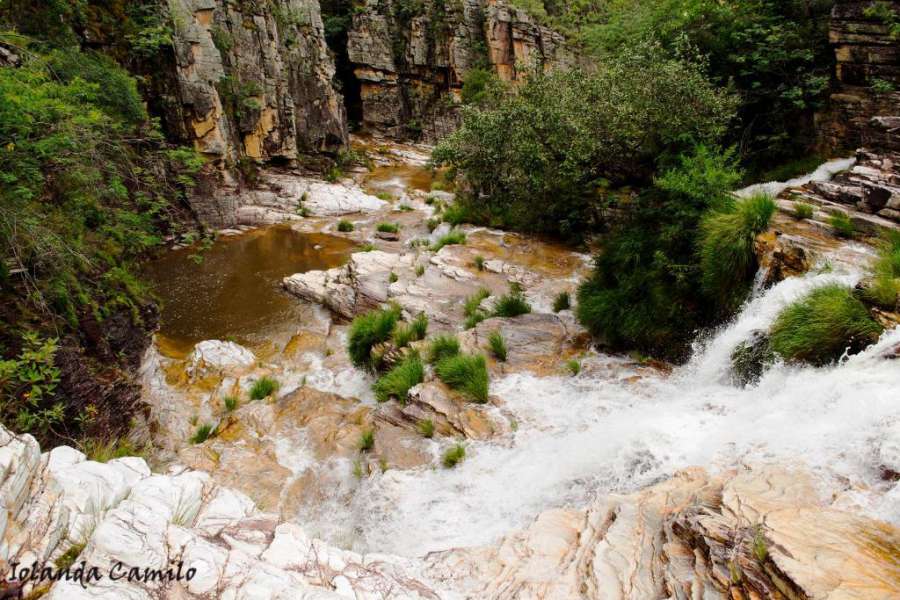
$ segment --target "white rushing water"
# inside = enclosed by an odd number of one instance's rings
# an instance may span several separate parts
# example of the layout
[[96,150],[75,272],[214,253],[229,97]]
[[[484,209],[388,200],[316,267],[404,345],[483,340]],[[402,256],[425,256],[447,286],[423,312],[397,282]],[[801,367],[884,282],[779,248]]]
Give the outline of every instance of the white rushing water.
[[769,182],[754,184],[737,191],[735,195],[742,198],[761,193],[772,197],[776,197],[787,188],[801,186],[813,181],[828,181],[838,173],[852,168],[857,161],[853,157],[844,159],[834,159],[824,163],[811,173],[783,182]]
[[492,392],[500,396],[519,421],[511,443],[484,442],[467,444],[467,460],[455,469],[390,470],[363,480],[349,508],[336,501],[326,517],[310,524],[317,533],[357,548],[413,556],[453,547],[485,544],[529,523],[540,511],[559,506],[585,507],[596,494],[633,490],[672,475],[678,469],[696,465],[714,469],[773,461],[783,464],[803,463],[820,476],[822,488],[866,487],[869,491],[850,493],[859,510],[892,521],[900,521],[900,492],[878,478],[878,448],[895,444],[900,420],[900,362],[881,359],[878,354],[900,341],[900,328],[888,332],[870,349],[827,369],[776,365],[754,386],[742,389],[729,384],[728,368],[731,351],[755,329],[767,327],[781,308],[818,285],[835,280],[853,286],[861,273],[838,262],[839,266],[787,280],[752,298],[735,320],[711,337],[689,363],[667,376],[635,367],[623,359],[597,355],[589,376],[541,378],[519,373],[492,382]]

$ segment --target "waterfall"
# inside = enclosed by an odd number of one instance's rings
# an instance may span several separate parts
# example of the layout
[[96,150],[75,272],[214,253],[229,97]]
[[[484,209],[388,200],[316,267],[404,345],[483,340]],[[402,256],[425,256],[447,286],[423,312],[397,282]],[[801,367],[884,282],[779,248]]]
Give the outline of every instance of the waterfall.
[[878,355],[900,341],[900,329],[889,330],[876,345],[831,367],[817,368],[776,364],[754,387],[734,388],[727,375],[731,351],[755,329],[767,329],[782,307],[819,285],[835,281],[854,286],[862,271],[837,261],[837,266],[783,281],[751,298],[737,317],[697,346],[694,358],[669,376],[621,358],[598,354],[586,360],[590,365],[580,377],[540,377],[517,373],[493,382],[493,391],[519,421],[511,439],[467,443],[467,460],[455,469],[391,470],[363,480],[350,506],[334,506],[318,534],[346,541],[350,537],[357,550],[375,550],[413,556],[436,550],[489,543],[510,531],[527,525],[541,511],[554,507],[584,507],[598,494],[631,491],[668,477],[681,468],[699,466],[714,470],[770,461],[803,464],[819,477],[822,487],[837,493],[850,488],[855,510],[893,521],[900,521],[900,492],[879,479],[877,452],[891,440],[891,427],[900,423],[900,365]]

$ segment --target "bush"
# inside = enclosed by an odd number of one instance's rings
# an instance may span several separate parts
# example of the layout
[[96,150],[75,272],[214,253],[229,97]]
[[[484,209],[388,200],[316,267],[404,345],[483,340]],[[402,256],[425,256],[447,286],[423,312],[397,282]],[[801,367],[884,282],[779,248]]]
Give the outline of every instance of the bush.
[[579,287],[576,314],[579,320],[591,333],[617,349],[633,349],[672,360],[686,358],[689,344],[697,329],[710,325],[722,316],[722,309],[697,291],[702,289],[698,245],[702,217],[708,210],[721,210],[731,202],[730,192],[742,178],[733,152],[724,152],[700,146],[690,154],[682,156],[656,180],[654,186],[640,193],[627,220],[606,238],[595,258],[594,273]]
[[698,142],[715,142],[725,131],[737,103],[726,89],[715,89],[705,78],[703,65],[666,57],[657,46],[635,44],[602,62],[590,73],[576,69],[529,73],[525,81],[483,108],[463,107],[461,127],[440,142],[432,155],[436,164],[449,166],[462,176],[473,192],[457,201],[480,221],[515,229],[578,239],[602,224],[608,200],[600,191],[607,186],[646,180],[660,155],[676,152]]
[[500,331],[493,331],[488,338],[488,342],[490,350],[494,357],[501,362],[506,362],[508,355],[508,350],[504,339]]
[[453,226],[457,226],[467,222],[471,222],[474,220],[466,205],[458,202],[449,206],[444,210],[442,218],[443,221]]
[[811,219],[814,213],[814,209],[812,205],[798,202],[794,204],[794,217],[799,220]]
[[445,245],[462,245],[466,243],[466,236],[464,232],[458,230],[454,230],[440,237],[430,248],[431,251],[436,252],[440,251]]
[[399,233],[399,227],[397,224],[393,223],[382,222],[377,225],[377,231],[381,232],[392,233]]
[[837,236],[845,238],[852,238],[855,231],[854,225],[850,217],[846,213],[840,212],[834,212],[829,218],[829,223],[834,230]]
[[488,376],[485,358],[480,355],[457,354],[443,359],[436,364],[435,371],[439,378],[451,388],[459,391],[470,400],[480,403],[485,403],[488,399]]
[[898,300],[900,296],[900,232],[890,232],[881,240],[878,250],[878,256],[871,269],[872,279],[865,291],[866,296],[870,301],[887,310],[897,310]]
[[252,400],[260,400],[270,396],[279,389],[280,385],[278,381],[273,378],[267,376],[263,376],[252,385],[249,395]]
[[773,351],[787,361],[799,361],[821,366],[837,359],[847,350],[854,353],[862,350],[877,339],[882,331],[882,327],[872,319],[864,305],[853,294],[853,289],[837,284],[831,284],[816,289],[806,296],[783,309],[772,326],[770,338]]
[[337,231],[342,232],[350,232],[354,231],[354,224],[347,220],[343,219],[338,222],[337,227]]
[[347,350],[352,362],[356,367],[372,369],[371,348],[376,345],[390,339],[400,315],[400,309],[397,305],[387,309],[371,311],[355,318],[349,328]]
[[761,195],[745,199],[723,210],[710,213],[702,220],[700,236],[700,255],[701,283],[704,293],[715,299],[718,306],[727,311],[735,310],[743,301],[749,289],[749,285],[757,266],[753,247],[756,236],[767,229],[776,205],[770,196]]
[[214,425],[207,423],[205,423],[198,426],[189,440],[191,444],[198,444],[202,443],[216,435],[216,429]]
[[432,364],[436,363],[448,357],[458,355],[460,351],[460,345],[458,340],[455,336],[449,335],[440,335],[433,338],[430,342],[428,349],[428,362]]
[[490,291],[485,288],[479,288],[479,290],[471,296],[467,297],[464,303],[464,316],[469,317],[475,314],[480,310],[480,306],[484,299],[488,298],[490,295]]
[[515,290],[498,298],[495,304],[492,312],[493,316],[504,317],[510,318],[526,314],[531,312],[531,306],[520,291]]
[[445,468],[453,468],[465,459],[466,453],[464,446],[460,444],[457,444],[450,448],[443,454],[442,463]]
[[571,308],[571,302],[570,295],[568,291],[561,292],[555,297],[553,305],[553,311],[557,313]]
[[359,450],[364,453],[371,451],[374,447],[374,432],[371,430],[367,430],[361,433],[359,444]]
[[424,380],[424,367],[418,353],[411,353],[392,369],[377,380],[373,387],[377,402],[385,402],[392,397],[397,398],[399,402],[406,403],[408,390]]
[[475,68],[468,71],[463,78],[463,84],[461,94],[462,101],[466,104],[481,104],[490,101],[493,95],[499,92],[500,84],[499,78],[491,71],[480,68]]

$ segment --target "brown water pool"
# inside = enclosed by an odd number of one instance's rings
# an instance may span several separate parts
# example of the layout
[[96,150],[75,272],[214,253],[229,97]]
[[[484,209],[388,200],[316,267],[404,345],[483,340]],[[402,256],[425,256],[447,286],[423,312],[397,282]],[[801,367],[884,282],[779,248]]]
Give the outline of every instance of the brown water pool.
[[222,238],[202,254],[203,260],[198,263],[190,257],[198,252],[191,248],[171,251],[146,266],[146,273],[162,303],[159,346],[166,355],[185,356],[197,342],[208,339],[229,339],[265,354],[282,348],[305,320],[310,318],[311,307],[285,292],[280,285],[283,277],[299,272],[331,268],[345,263],[354,246],[350,240],[325,234],[296,232],[286,226],[275,226],[252,231],[239,236]]

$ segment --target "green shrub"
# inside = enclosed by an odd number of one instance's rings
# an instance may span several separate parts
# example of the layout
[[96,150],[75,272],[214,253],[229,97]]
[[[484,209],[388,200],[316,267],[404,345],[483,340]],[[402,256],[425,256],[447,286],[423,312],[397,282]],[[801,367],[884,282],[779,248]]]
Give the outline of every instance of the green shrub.
[[480,355],[457,354],[440,360],[435,367],[435,372],[442,381],[450,387],[460,392],[469,399],[475,402],[484,403],[488,401],[488,376],[485,358]]
[[453,468],[463,461],[466,455],[465,447],[461,444],[457,444],[450,448],[443,454],[442,463],[445,468]]
[[409,389],[420,383],[424,380],[424,367],[420,358],[417,353],[411,353],[387,373],[378,379],[373,387],[377,402],[384,402],[393,397],[397,398],[400,402],[405,403]]
[[440,224],[440,220],[435,218],[429,218],[426,222],[426,226],[429,232],[433,232]]
[[837,284],[830,284],[816,289],[804,297],[783,309],[772,326],[770,340],[772,350],[787,361],[799,361],[821,366],[837,359],[848,349],[851,353],[860,351],[876,340],[883,328],[872,319],[864,305],[853,294],[853,289]]
[[553,305],[553,311],[557,313],[571,308],[571,302],[570,295],[568,291],[561,292],[555,297]]
[[476,293],[471,296],[467,297],[464,303],[464,314],[466,317],[470,317],[475,314],[480,310],[480,306],[484,299],[488,298],[491,295],[489,290],[485,288],[479,288]]
[[374,447],[374,432],[371,430],[367,430],[362,432],[359,443],[359,450],[364,453],[371,451]]
[[198,444],[202,443],[216,435],[216,429],[214,425],[207,423],[205,423],[198,426],[189,440],[193,444]]
[[352,362],[356,367],[372,369],[371,350],[373,346],[391,339],[392,334],[400,316],[400,309],[397,305],[386,309],[373,311],[356,317],[351,324],[349,329],[347,350]]
[[526,314],[531,312],[531,306],[520,291],[513,291],[498,298],[495,304],[492,312],[493,316],[504,317],[510,318]]
[[771,197],[762,195],[745,199],[723,210],[712,212],[702,220],[700,238],[700,254],[701,284],[704,292],[715,300],[719,306],[727,311],[735,310],[744,300],[757,265],[753,247],[756,236],[767,228],[776,206]]
[[458,340],[455,336],[449,335],[440,335],[431,339],[429,344],[427,357],[429,363],[433,364],[438,362],[447,357],[458,355],[460,351],[460,345]]
[[463,328],[466,330],[472,329],[487,318],[488,318],[488,315],[482,311],[478,311],[466,317],[464,321]]
[[461,94],[461,98],[464,104],[481,104],[490,100],[496,89],[501,85],[499,79],[492,71],[480,68],[475,68],[468,71],[463,78],[463,84]]
[[484,266],[485,260],[483,256],[478,255],[474,259],[473,263],[478,270],[480,271],[484,271]]
[[814,209],[811,205],[803,203],[796,202],[794,205],[794,217],[799,220],[811,219],[814,214]]
[[421,312],[412,322],[408,324],[398,323],[395,327],[392,337],[394,344],[399,348],[407,346],[410,342],[424,339],[427,333],[428,321],[428,316]]
[[508,355],[508,350],[504,339],[500,331],[493,331],[488,338],[488,342],[490,350],[494,357],[501,362],[506,362]]
[[435,427],[433,421],[430,419],[423,419],[418,422],[417,427],[418,430],[421,435],[426,438],[433,438],[435,431]]
[[850,217],[846,213],[840,212],[834,212],[829,218],[829,223],[839,237],[848,238],[852,238],[855,231],[854,225]]
[[377,231],[381,232],[392,233],[399,233],[399,224],[383,222],[377,225]]
[[375,250],[376,248],[374,244],[370,242],[366,242],[352,252],[369,252]]
[[398,281],[399,277],[394,272],[390,272],[389,277],[388,279],[389,283],[394,283]]
[[580,373],[581,369],[581,364],[578,360],[572,359],[566,362],[566,366],[567,370],[574,376],[576,376]]
[[350,232],[354,231],[354,224],[347,220],[343,219],[338,222],[337,227],[337,231],[342,232]]
[[431,251],[436,252],[440,251],[444,246],[451,245],[464,245],[466,242],[466,236],[464,232],[458,230],[454,230],[442,236],[430,247]]
[[126,438],[112,438],[104,440],[92,438],[83,441],[80,445],[80,449],[86,456],[90,460],[102,463],[105,463],[115,459],[134,456],[140,457],[147,454],[148,447],[137,446],[130,440]]
[[472,220],[466,207],[463,203],[457,202],[445,208],[442,216],[443,221],[453,226],[457,226]]
[[278,381],[273,378],[267,376],[263,376],[254,383],[251,388],[249,394],[251,400],[260,400],[270,396],[279,389],[280,385]]

